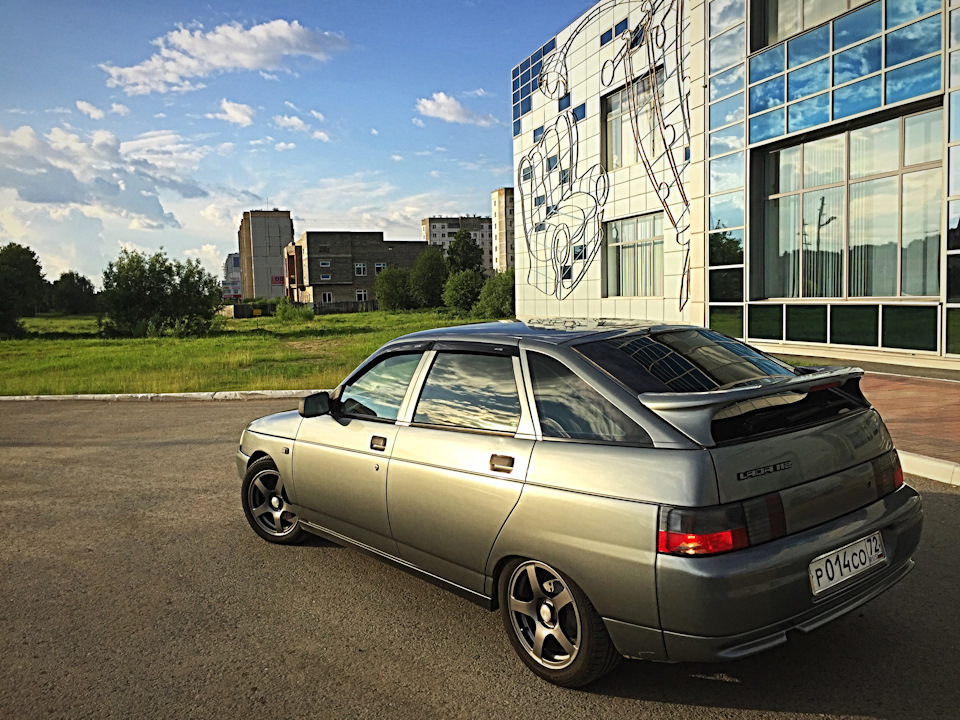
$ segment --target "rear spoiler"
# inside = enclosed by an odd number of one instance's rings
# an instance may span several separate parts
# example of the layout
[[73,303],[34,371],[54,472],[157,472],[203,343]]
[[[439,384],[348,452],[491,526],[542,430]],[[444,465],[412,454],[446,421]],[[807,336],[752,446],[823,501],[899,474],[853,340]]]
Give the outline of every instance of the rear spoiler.
[[748,409],[757,409],[778,404],[777,400],[791,394],[803,394],[840,385],[850,380],[856,380],[858,398],[863,397],[859,390],[859,380],[864,374],[863,369],[848,367],[815,368],[813,372],[783,379],[759,379],[744,385],[722,390],[686,393],[642,393],[637,396],[643,405],[683,432],[699,444],[708,447],[715,445],[710,427],[716,414],[725,408],[742,403],[753,405]]

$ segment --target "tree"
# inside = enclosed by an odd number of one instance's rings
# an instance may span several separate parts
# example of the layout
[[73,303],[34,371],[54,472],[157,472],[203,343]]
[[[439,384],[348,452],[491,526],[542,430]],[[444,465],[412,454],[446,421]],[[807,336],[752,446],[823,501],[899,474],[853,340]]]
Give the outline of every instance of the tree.
[[410,288],[410,269],[388,266],[376,275],[374,289],[375,295],[381,309],[388,310],[401,310],[410,309],[414,304]]
[[107,317],[104,325],[106,330],[123,335],[137,336],[170,334],[179,335],[202,335],[208,332],[216,312],[222,304],[220,285],[215,277],[204,270],[199,260],[182,262],[169,259],[162,250],[149,257],[144,253],[122,250],[118,259],[110,263],[103,274],[102,304]]
[[0,338],[16,337],[22,334],[22,327],[19,322],[19,318],[34,315],[44,296],[45,284],[40,263],[35,253],[27,247],[14,243],[10,243],[0,248]]
[[448,266],[441,250],[435,246],[428,246],[417,259],[411,271],[409,281],[412,298],[416,306],[429,308],[442,306],[443,302],[443,288],[449,274]]
[[465,270],[473,270],[477,272],[483,272],[483,252],[481,248],[472,237],[469,230],[462,228],[456,233],[449,247],[447,258],[451,274]]
[[477,271],[469,269],[450,274],[444,286],[443,293],[444,304],[449,308],[464,313],[469,313],[477,301],[479,297],[484,284],[484,277]]
[[68,271],[61,274],[59,279],[53,283],[52,288],[51,307],[58,312],[74,315],[85,314],[93,312],[96,306],[96,299],[94,287],[90,279],[74,271]]
[[515,275],[514,270],[510,269],[487,279],[483,286],[474,310],[478,315],[488,318],[494,318],[511,317],[515,315]]

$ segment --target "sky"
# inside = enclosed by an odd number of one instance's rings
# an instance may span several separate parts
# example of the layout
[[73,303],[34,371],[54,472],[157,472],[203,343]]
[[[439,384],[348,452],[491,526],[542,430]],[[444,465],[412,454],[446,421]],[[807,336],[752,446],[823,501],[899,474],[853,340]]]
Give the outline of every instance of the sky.
[[420,239],[420,220],[435,215],[490,214],[492,190],[513,185],[510,69],[590,7],[589,0],[470,0],[234,1],[5,0],[0,33],[0,245],[15,241],[36,251],[48,281],[71,269],[100,284],[101,272],[124,248],[147,253],[162,249],[173,259],[197,258],[218,277],[226,254],[237,251],[237,231],[243,210],[289,208],[297,236],[308,230],[382,230],[388,240]]

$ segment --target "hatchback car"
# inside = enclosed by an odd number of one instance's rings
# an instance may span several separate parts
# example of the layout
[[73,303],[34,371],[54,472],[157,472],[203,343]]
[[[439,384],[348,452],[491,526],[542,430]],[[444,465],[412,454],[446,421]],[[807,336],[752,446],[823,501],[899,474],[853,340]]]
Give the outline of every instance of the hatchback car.
[[636,323],[486,323],[417,333],[385,344],[333,390],[304,397],[299,409],[255,420],[244,430],[237,459],[244,511],[252,528],[266,541],[290,545],[310,533],[360,549],[502,614],[505,630],[520,659],[536,674],[560,686],[582,686],[611,669],[621,656],[663,661],[709,661],[743,657],[784,643],[791,631],[808,632],[878,596],[910,572],[923,525],[920,496],[904,482],[898,457],[881,418],[859,390],[860,369],[792,367],[739,341],[705,328]]

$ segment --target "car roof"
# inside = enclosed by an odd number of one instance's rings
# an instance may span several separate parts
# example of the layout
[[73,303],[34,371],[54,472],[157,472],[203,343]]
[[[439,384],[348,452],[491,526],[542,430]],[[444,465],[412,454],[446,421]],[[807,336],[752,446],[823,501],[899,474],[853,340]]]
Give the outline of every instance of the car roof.
[[511,322],[507,321],[479,323],[420,331],[400,337],[388,344],[415,342],[446,341],[461,340],[475,342],[485,341],[515,344],[522,340],[532,340],[559,345],[567,345],[589,339],[597,339],[629,333],[681,327],[688,328],[693,326],[684,325],[680,326],[641,320],[621,320],[550,318]]

